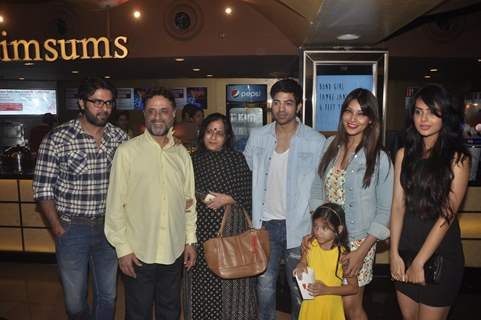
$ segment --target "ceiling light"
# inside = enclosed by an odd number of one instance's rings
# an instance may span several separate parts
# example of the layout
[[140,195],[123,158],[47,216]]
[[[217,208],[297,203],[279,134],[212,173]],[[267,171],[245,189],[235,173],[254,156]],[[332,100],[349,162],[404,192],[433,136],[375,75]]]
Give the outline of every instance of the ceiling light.
[[1,14],[0,16],[0,23],[3,23],[4,22],[4,18]]
[[141,16],[141,12],[137,10],[136,9],[133,13],[133,17],[136,19],[139,19]]
[[349,40],[356,40],[360,38],[360,36],[356,34],[342,34],[337,37],[338,40],[348,41]]
[[71,73],[73,74],[77,74],[80,72],[77,70],[72,70]]
[[35,64],[32,62],[25,62],[24,65],[27,66],[31,66]]
[[429,75],[425,75],[424,77],[425,79],[429,79],[432,77]]
[[108,75],[105,75],[104,77],[105,79],[109,79],[112,77]]
[[7,37],[7,32],[4,30],[2,30],[1,35],[5,37],[6,35]]
[[180,62],[182,62],[186,60],[183,58],[175,58],[175,61]]
[[231,7],[227,7],[225,8],[225,12],[227,15],[231,15],[233,11]]
[[481,59],[477,59],[477,61],[481,63]]
[[436,68],[432,68],[428,71],[433,72],[438,72],[438,69]]
[[26,78],[22,77],[18,77],[18,80],[24,80]]
[[211,74],[207,74],[206,77],[213,77],[213,75]]
[[193,68],[192,70],[196,72],[200,71],[200,68]]

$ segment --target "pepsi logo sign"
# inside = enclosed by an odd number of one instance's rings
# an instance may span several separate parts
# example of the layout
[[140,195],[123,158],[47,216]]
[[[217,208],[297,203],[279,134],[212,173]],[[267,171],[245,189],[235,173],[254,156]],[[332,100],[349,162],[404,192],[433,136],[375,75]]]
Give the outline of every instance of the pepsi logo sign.
[[235,98],[240,96],[241,97],[260,97],[262,93],[261,92],[251,91],[246,91],[242,92],[237,89],[233,89],[231,92],[231,97]]

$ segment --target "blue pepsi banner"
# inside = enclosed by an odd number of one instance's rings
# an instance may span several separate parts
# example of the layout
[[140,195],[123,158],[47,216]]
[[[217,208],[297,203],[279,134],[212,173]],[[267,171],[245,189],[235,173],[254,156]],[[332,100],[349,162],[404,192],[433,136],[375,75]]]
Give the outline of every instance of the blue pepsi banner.
[[357,88],[364,88],[371,91],[373,90],[373,75],[320,75],[315,79],[317,80],[316,87],[316,117],[315,128],[319,131],[336,131],[339,122],[341,106],[346,96],[353,90]]
[[263,102],[267,101],[267,85],[261,85],[252,84],[248,85],[226,85],[226,100],[229,102]]

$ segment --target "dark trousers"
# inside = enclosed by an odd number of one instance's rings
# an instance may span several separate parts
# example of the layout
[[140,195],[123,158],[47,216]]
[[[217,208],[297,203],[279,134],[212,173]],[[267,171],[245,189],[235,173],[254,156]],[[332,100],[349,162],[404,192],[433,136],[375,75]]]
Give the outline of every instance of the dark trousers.
[[132,278],[124,275],[126,313],[126,320],[152,320],[152,316],[153,304],[155,307],[155,320],[177,320],[180,316],[180,295],[181,277],[183,261],[183,256],[181,256],[172,265],[152,264],[142,263],[141,267],[135,266],[136,278]]

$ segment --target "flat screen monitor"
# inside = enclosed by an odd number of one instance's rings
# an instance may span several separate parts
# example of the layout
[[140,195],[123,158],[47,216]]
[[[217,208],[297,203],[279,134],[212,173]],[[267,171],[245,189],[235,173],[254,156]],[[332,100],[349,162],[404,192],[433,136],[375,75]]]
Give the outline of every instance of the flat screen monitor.
[[57,105],[56,90],[52,89],[0,89],[0,116],[9,115],[41,115],[46,113],[57,114]]

